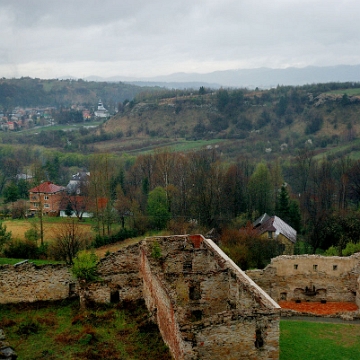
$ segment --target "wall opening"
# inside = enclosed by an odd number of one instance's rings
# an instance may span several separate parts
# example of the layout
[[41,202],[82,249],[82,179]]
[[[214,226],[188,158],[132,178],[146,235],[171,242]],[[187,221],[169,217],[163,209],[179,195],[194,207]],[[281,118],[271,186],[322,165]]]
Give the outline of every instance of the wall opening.
[[294,269],[297,270],[298,268],[298,264],[294,264]]
[[287,300],[287,293],[286,292],[282,292],[280,295],[280,300]]
[[69,283],[69,297],[75,296],[76,294],[76,287],[75,283]]
[[336,271],[338,267],[337,265],[333,265],[333,270]]
[[313,270],[316,271],[317,271],[318,265],[313,264],[315,265],[313,265]]
[[118,290],[114,291],[112,291],[110,295],[110,302],[115,304],[120,302],[120,295]]
[[194,321],[198,321],[202,320],[202,310],[195,310],[191,311],[191,319],[189,320]]
[[255,347],[258,349],[262,348],[264,346],[264,342],[262,334],[262,331],[260,329],[256,329],[255,338]]
[[189,296],[190,300],[197,300],[201,299],[201,294],[200,283],[198,282],[194,283],[192,283],[189,288]]
[[191,254],[187,254],[184,259],[183,266],[183,271],[186,272],[191,272],[192,270],[192,256]]

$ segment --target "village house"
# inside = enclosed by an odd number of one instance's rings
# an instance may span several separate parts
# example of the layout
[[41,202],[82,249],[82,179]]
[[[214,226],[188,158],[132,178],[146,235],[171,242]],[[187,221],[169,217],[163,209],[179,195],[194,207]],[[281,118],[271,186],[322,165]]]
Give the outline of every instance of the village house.
[[56,216],[59,214],[59,208],[63,193],[65,191],[65,187],[56,185],[49,181],[46,181],[35,187],[29,190],[29,210],[30,214],[35,214],[42,210],[43,215],[47,215]]
[[75,194],[79,195],[84,192],[89,185],[90,177],[90,172],[80,171],[72,176],[67,186],[66,187],[67,192],[70,194]]
[[276,239],[284,245],[284,250],[283,254],[291,255],[294,254],[294,249],[297,237],[297,233],[295,229],[294,229],[280,218],[276,216],[270,216],[265,213],[260,217],[253,223],[253,227],[262,238],[270,239]]

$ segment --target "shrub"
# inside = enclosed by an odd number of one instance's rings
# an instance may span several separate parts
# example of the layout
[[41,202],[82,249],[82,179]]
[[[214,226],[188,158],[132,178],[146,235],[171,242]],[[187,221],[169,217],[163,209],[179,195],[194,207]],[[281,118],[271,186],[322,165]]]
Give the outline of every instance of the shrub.
[[349,256],[357,252],[360,252],[360,243],[358,243],[348,242],[345,248],[342,252],[343,256]]
[[95,239],[92,244],[93,247],[97,248],[106,245],[115,243],[119,241],[122,241],[129,238],[135,237],[139,235],[139,232],[135,229],[128,229],[124,228],[122,229],[121,229],[115,234],[107,236],[96,235]]
[[93,281],[97,279],[97,263],[98,259],[94,252],[80,252],[76,257],[72,268],[72,272],[77,278],[88,281]]
[[19,240],[12,240],[12,241],[8,243],[7,247],[4,249],[4,253],[5,257],[14,258],[37,259],[39,255],[39,249],[36,244],[35,242],[27,240],[23,241]]
[[162,254],[161,253],[161,248],[158,242],[154,242],[152,246],[152,250],[151,255],[154,259],[158,259],[160,258]]

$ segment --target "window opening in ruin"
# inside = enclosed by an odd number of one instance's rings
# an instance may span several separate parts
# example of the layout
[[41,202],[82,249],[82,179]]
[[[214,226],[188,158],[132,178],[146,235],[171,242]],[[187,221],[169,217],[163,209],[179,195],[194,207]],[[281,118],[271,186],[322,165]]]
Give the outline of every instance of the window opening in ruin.
[[294,269],[297,270],[298,268],[298,264],[294,264]]
[[255,343],[255,347],[258,349],[262,348],[264,344],[264,341],[262,335],[262,331],[260,329],[256,329],[255,339],[256,337]]
[[183,271],[186,272],[192,271],[192,259],[185,259],[185,260],[183,264]]
[[193,310],[191,313],[191,321],[200,321],[202,318],[202,310]]
[[116,304],[114,303],[118,303],[120,302],[120,298],[119,291],[115,290],[117,291],[112,291],[110,295],[110,302]]
[[76,295],[76,287],[75,283],[70,283],[69,286],[69,297],[73,297],[72,296]]
[[201,299],[201,296],[200,283],[192,283],[189,288],[189,296],[190,300],[197,300]]
[[280,294],[280,299],[282,300],[286,300],[287,298],[287,294],[288,293],[284,292]]
[[313,265],[313,270],[316,271],[318,266],[319,265]]
[[337,265],[333,265],[333,270],[337,270]]

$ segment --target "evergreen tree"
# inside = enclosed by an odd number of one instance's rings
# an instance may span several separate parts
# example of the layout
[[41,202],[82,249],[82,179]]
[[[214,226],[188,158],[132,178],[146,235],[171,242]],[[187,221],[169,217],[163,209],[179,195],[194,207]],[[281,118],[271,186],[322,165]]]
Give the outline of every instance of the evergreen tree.
[[300,208],[298,202],[295,200],[290,200],[289,209],[289,223],[298,233],[301,229],[301,219]]
[[286,222],[290,221],[289,220],[290,210],[290,201],[288,192],[284,183],[281,187],[280,192],[278,196],[275,211],[277,216],[279,217]]

